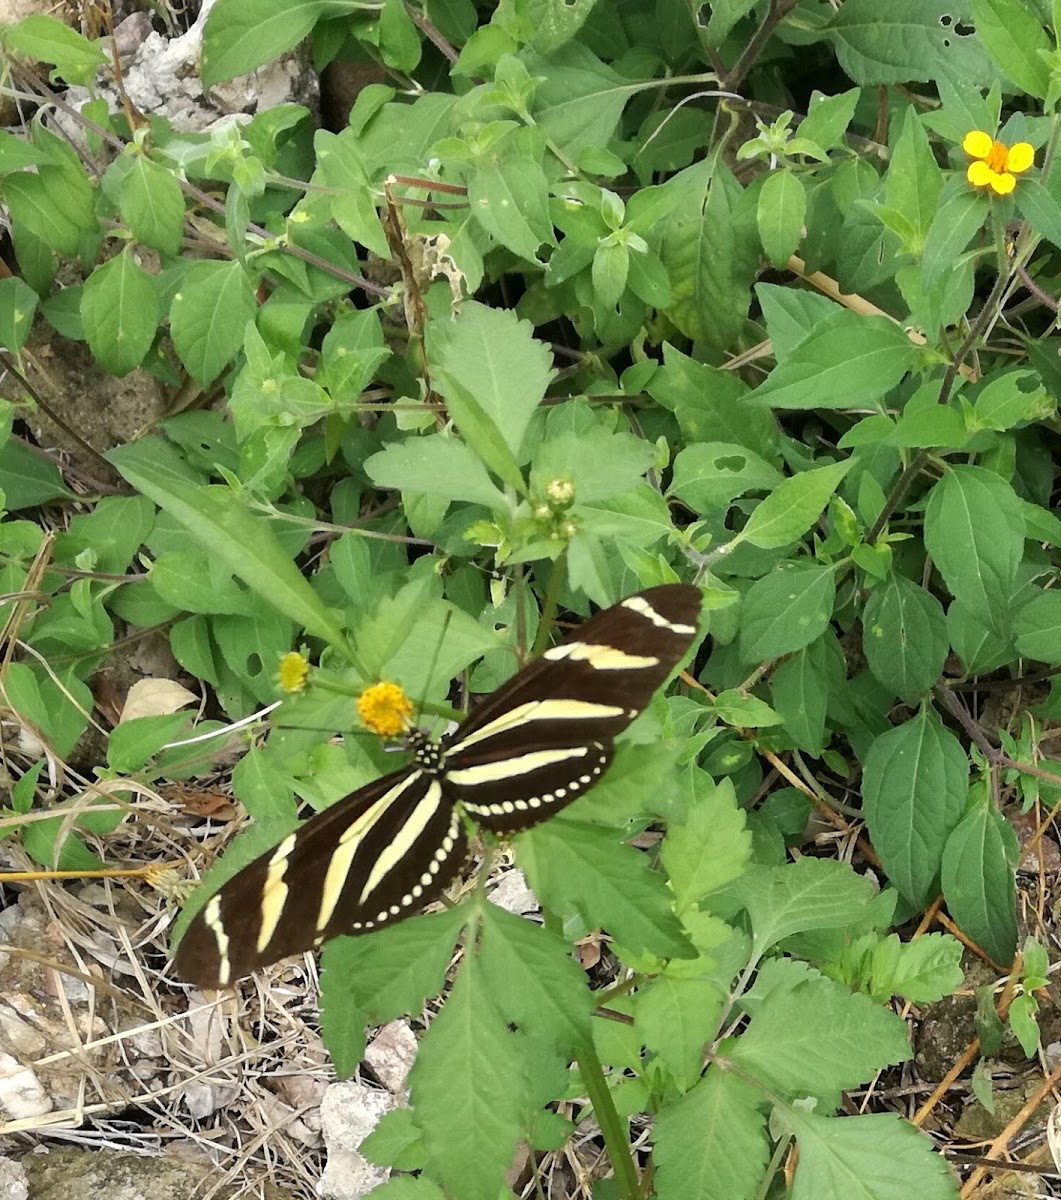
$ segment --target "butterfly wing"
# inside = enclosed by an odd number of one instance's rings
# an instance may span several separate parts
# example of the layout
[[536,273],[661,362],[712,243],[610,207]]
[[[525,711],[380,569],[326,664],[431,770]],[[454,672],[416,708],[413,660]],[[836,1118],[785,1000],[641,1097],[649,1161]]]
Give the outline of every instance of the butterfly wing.
[[637,717],[694,641],[702,601],[698,587],[673,583],[648,589],[604,610],[582,625],[572,637],[533,661],[489,697],[445,742],[444,788],[483,826],[500,834],[534,826],[577,798],[602,776],[614,755],[613,739]]
[[201,987],[221,988],[281,958],[311,949],[336,935],[371,931],[415,914],[442,892],[467,855],[467,839],[459,816],[437,780],[413,765],[374,781],[314,817],[230,879],[191,920],[174,959],[177,975]]

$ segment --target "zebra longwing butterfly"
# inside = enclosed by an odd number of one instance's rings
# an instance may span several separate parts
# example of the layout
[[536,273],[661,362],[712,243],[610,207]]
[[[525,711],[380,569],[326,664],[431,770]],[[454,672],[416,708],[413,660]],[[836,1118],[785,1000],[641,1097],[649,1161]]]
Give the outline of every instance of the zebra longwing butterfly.
[[314,817],[226,882],[192,919],[179,946],[174,966],[179,976],[202,987],[224,987],[259,968],[343,934],[365,933],[413,915],[438,896],[463,864],[468,848],[461,808],[486,829],[498,834],[515,833],[540,823],[587,791],[604,774],[614,755],[614,738],[643,711],[662,682],[687,652],[696,634],[702,597],[694,585],[670,584],[647,589],[595,615],[570,639],[543,653],[487,698],[459,727],[436,743],[417,730],[407,739],[414,758],[409,765],[360,789]]

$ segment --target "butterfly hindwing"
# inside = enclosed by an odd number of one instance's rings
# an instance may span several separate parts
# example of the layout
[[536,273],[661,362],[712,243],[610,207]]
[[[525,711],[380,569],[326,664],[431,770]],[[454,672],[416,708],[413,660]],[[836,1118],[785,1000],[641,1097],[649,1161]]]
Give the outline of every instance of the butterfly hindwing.
[[180,976],[202,987],[222,987],[276,960],[310,949],[339,934],[367,932],[414,914],[440,894],[467,856],[467,839],[460,817],[443,794],[438,780],[412,765],[367,785],[314,817],[227,882],[194,917],[182,939],[174,966]]
[[601,777],[614,755],[613,739],[638,716],[693,642],[702,600],[698,589],[689,585],[661,585],[628,598],[588,620],[570,638],[527,665],[487,699],[444,743],[444,786],[480,824],[500,834],[531,827],[573,801]]

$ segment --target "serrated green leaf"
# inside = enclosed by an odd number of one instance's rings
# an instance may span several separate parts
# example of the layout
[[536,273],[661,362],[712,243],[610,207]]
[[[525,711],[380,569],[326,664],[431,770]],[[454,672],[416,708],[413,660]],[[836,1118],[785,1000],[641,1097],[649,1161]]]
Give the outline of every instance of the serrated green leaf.
[[485,985],[489,987],[494,1003],[505,1018],[540,1041],[552,1042],[574,1052],[589,1041],[589,1016],[594,1003],[584,975],[570,955],[570,947],[554,934],[533,923],[507,913],[494,905],[485,904],[478,953]]
[[854,1115],[839,1119],[820,1115],[798,1106],[784,1107],[784,1122],[796,1136],[800,1154],[790,1200],[820,1200],[827,1196],[852,1197],[852,1181],[857,1180],[859,1200],[909,1200],[914,1195],[920,1200],[958,1200],[958,1186],[946,1163],[926,1135],[895,1114]]
[[755,582],[742,602],[740,650],[742,661],[750,663],[765,661],[800,649],[820,637],[830,622],[835,596],[835,574],[832,568],[812,563],[788,562]]
[[410,1077],[411,1099],[428,1155],[428,1173],[464,1200],[497,1200],[518,1139],[525,1134],[530,1112],[530,1089],[520,1061],[517,1039],[496,1007],[476,956],[470,954],[462,963],[445,1006],[424,1034]]
[[5,45],[15,52],[31,60],[55,64],[57,71],[67,82],[86,85],[92,81],[98,68],[108,60],[100,45],[82,36],[79,32],[49,14],[39,13],[28,16],[5,29],[3,37]]
[[639,990],[634,1001],[634,1015],[646,1049],[653,1053],[673,1078],[680,1090],[688,1089],[697,1081],[702,1071],[704,1045],[713,1039],[726,996],[722,988],[711,980],[677,978],[661,975]]
[[875,893],[872,883],[854,873],[848,865],[834,861],[805,857],[782,867],[749,866],[742,875],[720,892],[718,905],[713,899],[705,906],[714,911],[721,904],[734,903],[747,910],[752,921],[754,954],[759,957],[772,946],[796,933],[819,929],[842,928],[849,924],[853,912],[858,912],[871,901]]
[[758,1006],[747,1029],[721,1052],[742,1072],[787,1095],[827,1095],[852,1088],[869,1080],[878,1069],[904,1061],[912,1056],[906,1026],[897,1015],[833,981],[821,976],[769,992]]
[[900,893],[918,908],[931,899],[937,885],[945,844],[964,814],[969,784],[969,762],[957,738],[925,706],[910,720],[876,738],[866,758],[863,779],[863,799],[867,825],[876,850],[889,877]]
[[854,461],[850,459],[802,472],[785,480],[764,500],[757,506],[735,541],[746,541],[765,550],[787,545],[801,536],[815,523]]
[[895,933],[883,939],[871,959],[868,989],[873,996],[885,999],[894,995],[916,1004],[933,1003],[954,992],[963,982],[961,963],[963,949],[961,943],[949,934],[934,933],[921,936],[910,942],[901,943]]
[[684,1096],[663,1107],[656,1118],[654,1130],[657,1200],[752,1200],[765,1172],[769,1151],[759,1092],[733,1074],[713,1065],[702,1080]]
[[363,1053],[365,1025],[382,1024],[402,1015],[420,1013],[425,1002],[442,991],[455,944],[468,917],[468,909],[457,907],[439,913],[420,916],[360,937],[339,937],[328,942],[323,950],[321,994],[322,1018],[329,1051],[344,1075],[354,1070]]
[[211,10],[204,31],[202,72],[204,85],[210,86],[248,72],[284,54],[308,35],[319,18],[329,15],[340,16],[357,10],[355,0],[285,0],[279,4],[274,0],[221,0],[220,6]]
[[532,468],[532,482],[542,489],[556,478],[570,479],[574,486],[574,501],[578,504],[595,503],[632,492],[655,462],[656,449],[644,439],[622,431],[613,433],[598,426],[581,432],[563,433],[545,438],[534,457]]
[[915,702],[937,682],[949,650],[945,613],[938,600],[924,589],[904,576],[893,575],[872,592],[863,615],[863,646],[871,671],[879,681],[909,703]]
[[536,893],[548,909],[555,912],[576,911],[592,928],[603,927],[633,952],[648,951],[660,957],[689,957],[694,954],[672,909],[667,889],[661,877],[651,871],[645,856],[616,840],[616,832],[560,816],[520,835],[516,841],[517,857]]
[[934,157],[924,128],[913,105],[908,105],[901,132],[895,144],[885,181],[885,202],[902,215],[909,224],[912,234],[911,242],[906,248],[910,253],[919,254],[937,208],[943,181],[941,172]]
[[17,354],[25,343],[31,330],[38,303],[37,293],[16,275],[0,279],[0,346]]
[[954,270],[955,264],[975,234],[989,218],[989,201],[982,192],[975,191],[961,177],[950,187],[944,187],[936,214],[926,236],[922,259],[922,282],[926,292],[947,272]]
[[776,670],[771,679],[771,693],[773,705],[789,735],[799,747],[814,755],[820,755],[825,746],[825,722],[830,699],[841,692],[846,666],[835,637],[828,633],[793,655]]
[[743,810],[738,805],[732,781],[726,778],[698,798],[690,807],[683,823],[671,823],[661,848],[661,857],[668,874],[678,914],[697,908],[703,897],[734,879],[742,872],[751,855],[752,841]]

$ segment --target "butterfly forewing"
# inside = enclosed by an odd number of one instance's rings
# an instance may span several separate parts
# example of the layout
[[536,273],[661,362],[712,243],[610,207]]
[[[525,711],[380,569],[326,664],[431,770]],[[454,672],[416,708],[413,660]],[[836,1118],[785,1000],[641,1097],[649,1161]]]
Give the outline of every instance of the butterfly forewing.
[[237,874],[195,915],[181,942],[174,965],[179,976],[202,987],[222,987],[276,960],[310,949],[339,934],[367,932],[414,914],[441,893],[467,855],[467,839],[459,816],[443,794],[438,779],[412,766],[373,782],[316,816]]
[[663,585],[632,596],[588,620],[573,636],[526,666],[481,705],[445,743],[444,787],[463,804],[476,821],[495,832],[511,832],[535,825],[577,798],[601,777],[614,755],[613,739],[644,710],[659,686],[687,652],[696,634],[701,601],[699,589],[688,585]]

